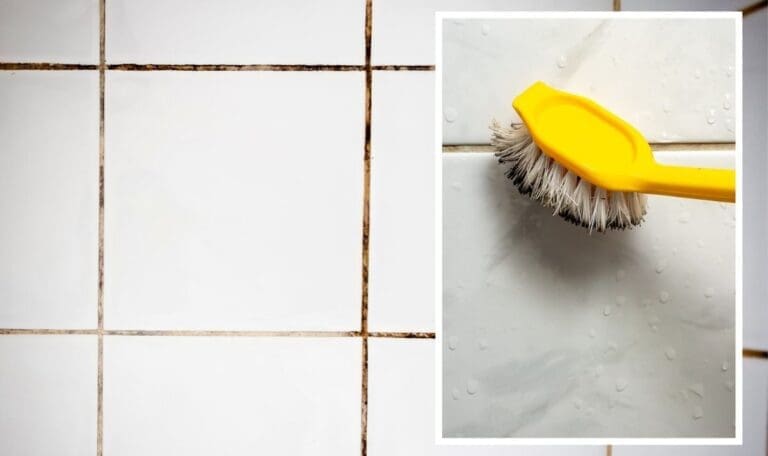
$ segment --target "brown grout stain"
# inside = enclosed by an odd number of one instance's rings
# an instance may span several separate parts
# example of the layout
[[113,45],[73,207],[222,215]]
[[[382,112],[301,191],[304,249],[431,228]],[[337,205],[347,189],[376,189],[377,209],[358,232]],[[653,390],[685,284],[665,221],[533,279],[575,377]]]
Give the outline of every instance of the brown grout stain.
[[97,412],[96,455],[103,456],[103,400],[104,328],[104,213],[105,191],[105,86],[106,57],[105,53],[106,47],[106,0],[99,0],[99,133],[99,155],[98,182],[99,187],[98,208],[98,265],[97,312],[98,339],[97,362]]
[[435,65],[377,65],[371,67],[375,71],[435,71]]
[[[653,152],[682,151],[731,151],[735,150],[735,143],[724,143],[717,142],[713,143],[649,143]],[[489,144],[447,144],[442,146],[442,153],[449,153],[484,152],[494,152],[497,150]]]
[[0,335],[98,335],[99,331],[98,329],[59,329],[37,328],[0,328]]
[[121,64],[110,64],[106,67],[110,70],[123,71],[359,71],[361,72],[366,70],[365,65],[301,65],[279,64],[142,64],[125,63]]
[[97,70],[100,66],[89,64],[76,64],[54,63],[50,63],[38,62],[34,63],[18,62],[0,62],[0,71],[22,71],[29,70],[42,71],[81,70]]
[[367,337],[382,338],[395,338],[418,339],[435,339],[435,332],[369,332]]
[[753,4],[746,7],[741,10],[743,18],[758,11],[764,8],[768,7],[768,0],[764,0]]
[[612,449],[614,448],[610,444],[606,446],[606,456],[612,456]]
[[613,0],[613,6],[612,4],[613,11],[621,11],[621,0]]
[[[300,331],[282,330],[278,331],[262,330],[170,330],[164,329],[154,330],[132,329],[61,329],[39,328],[0,328],[0,336],[5,335],[88,335],[111,336],[140,336],[155,337],[160,336],[183,337],[279,337],[331,338],[363,337],[363,333],[359,331]],[[394,338],[417,339],[435,339],[435,332],[383,332],[367,332],[365,338]]]
[[751,349],[743,349],[742,353],[744,358],[761,358],[768,359],[768,351],[759,350]]
[[367,456],[367,419],[368,397],[368,321],[369,273],[369,236],[370,228],[371,138],[372,86],[372,74],[373,70],[371,65],[372,43],[372,23],[373,19],[372,0],[365,0],[364,46],[365,50],[365,88],[364,139],[363,200],[362,240],[361,277],[362,281],[361,292],[361,322],[360,329],[362,340],[361,372],[360,445],[361,456]]

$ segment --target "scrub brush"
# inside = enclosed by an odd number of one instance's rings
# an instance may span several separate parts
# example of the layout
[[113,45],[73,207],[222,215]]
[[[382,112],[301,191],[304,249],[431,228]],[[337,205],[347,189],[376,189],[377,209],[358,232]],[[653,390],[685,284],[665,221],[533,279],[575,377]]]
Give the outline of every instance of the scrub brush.
[[553,209],[554,213],[577,225],[601,232],[607,229],[626,229],[641,224],[646,212],[646,193],[727,202],[735,202],[735,171],[729,170],[668,166],[655,162],[649,145],[635,128],[589,99],[554,89],[541,82],[536,82],[513,100],[513,106],[524,123],[503,127],[494,120],[491,126],[492,140],[499,162],[507,167],[506,174],[522,193]]

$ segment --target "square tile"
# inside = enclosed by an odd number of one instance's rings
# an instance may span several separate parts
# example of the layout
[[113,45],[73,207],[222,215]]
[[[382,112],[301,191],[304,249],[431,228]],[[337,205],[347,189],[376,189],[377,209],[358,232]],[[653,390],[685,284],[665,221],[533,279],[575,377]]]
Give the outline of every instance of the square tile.
[[375,72],[373,81],[372,108],[371,209],[369,291],[369,330],[374,331],[428,331],[434,329],[434,155],[434,72]]
[[555,10],[612,10],[612,0],[541,0],[535,1],[527,0],[511,2],[504,0],[483,0],[479,1],[457,0],[387,0],[373,2],[373,23],[372,62],[377,65],[396,64],[427,65],[435,63],[434,51],[435,13],[439,11],[506,11]]
[[[735,403],[733,388],[735,344],[735,242],[733,205],[665,197],[650,196],[644,225],[627,231],[589,234],[586,229],[569,224],[529,198],[521,196],[490,153],[443,153],[443,267],[443,377],[444,431],[447,436],[520,437],[732,437]],[[725,167],[734,166],[732,151],[680,152],[657,153],[657,159],[669,164]]]
[[98,74],[94,72],[68,72],[7,71],[0,74],[0,207],[0,327],[87,328],[96,326],[97,304],[99,114]]
[[368,456],[424,455],[447,456],[556,456],[566,454],[570,456],[604,456],[605,448],[601,446],[561,447],[532,446],[518,447],[496,446],[456,446],[435,444],[434,369],[435,341],[420,339],[386,339],[375,338],[369,339]]
[[543,81],[556,88],[591,98],[637,128],[649,142],[735,142],[735,115],[741,101],[736,99],[736,78],[740,77],[740,69],[736,67],[736,19],[732,18],[624,18],[543,18],[443,20],[443,142],[449,144],[488,144],[490,136],[487,128],[493,117],[504,123],[521,121],[511,106],[511,101],[536,81]]
[[0,453],[10,455],[44,456],[53,454],[79,456],[96,454],[97,398],[97,336],[72,336],[12,335],[0,337],[0,401],[2,408],[0,415]]
[[183,454],[187,455],[234,454],[315,454],[360,455],[360,428],[361,342],[359,338],[286,338],[128,337],[106,336],[104,357],[104,454],[115,456]]
[[99,64],[99,0],[0,0],[0,62],[33,62]]
[[743,409],[743,446],[714,446],[692,447],[669,446],[647,447],[630,447],[614,446],[613,453],[617,456],[676,456],[682,454],[686,456],[753,456],[766,454],[768,450],[768,360],[744,358],[743,374],[744,382]]
[[111,72],[107,79],[106,144],[105,323],[108,328],[191,329],[358,330],[360,320],[363,141],[364,125],[362,73],[314,72],[135,73]]
[[743,211],[744,215],[743,234],[743,245],[744,346],[750,348],[768,350],[768,283],[765,279],[768,275],[768,207],[764,195],[768,194],[768,182],[765,178],[765,172],[768,168],[768,132],[766,128],[768,113],[765,108],[768,104],[768,83],[766,79],[768,72],[768,9],[764,9],[744,18],[744,78],[743,181]]
[[203,0],[107,0],[107,61],[111,63],[236,64],[364,64],[364,40],[365,2],[361,0],[328,0],[321,2],[306,2],[299,0],[271,0],[255,2],[247,0],[224,0],[213,3]]

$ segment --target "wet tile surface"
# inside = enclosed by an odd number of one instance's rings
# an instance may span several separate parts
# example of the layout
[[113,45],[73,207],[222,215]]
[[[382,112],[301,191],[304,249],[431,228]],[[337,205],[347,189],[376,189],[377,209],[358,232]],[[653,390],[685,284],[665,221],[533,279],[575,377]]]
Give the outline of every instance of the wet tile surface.
[[740,76],[735,66],[735,21],[730,19],[472,19],[443,22],[443,142],[449,144],[485,144],[489,142],[488,125],[493,117],[504,123],[520,120],[510,105],[512,100],[534,82],[541,80],[555,87],[591,98],[633,125],[651,142],[733,142],[735,137],[735,115],[738,105],[735,95],[735,80]]
[[[734,400],[734,221],[732,205],[658,197],[649,198],[649,212],[642,227],[628,231],[589,235],[586,229],[568,224],[538,204],[520,196],[490,153],[444,154],[443,202],[444,212],[444,347],[444,431],[448,436],[523,437],[726,437],[732,435]],[[730,152],[657,154],[666,162],[718,166],[734,164]]]
[[225,453],[316,454],[360,455],[360,341],[355,339],[245,338],[107,337],[105,341],[104,402],[104,453],[117,456],[138,454],[151,455],[179,454],[204,455]]
[[0,415],[0,454],[39,456],[55,454],[65,456],[96,455],[96,426],[97,398],[96,387],[97,343],[96,336],[15,336],[0,336],[0,401],[2,408]]
[[105,251],[105,323],[107,328],[195,329],[359,330],[363,147],[363,75],[356,73],[277,72],[177,73],[114,73],[107,74],[106,192]]
[[98,145],[98,75],[94,72],[0,72],[0,206],[0,327],[31,328],[95,328],[97,303]]

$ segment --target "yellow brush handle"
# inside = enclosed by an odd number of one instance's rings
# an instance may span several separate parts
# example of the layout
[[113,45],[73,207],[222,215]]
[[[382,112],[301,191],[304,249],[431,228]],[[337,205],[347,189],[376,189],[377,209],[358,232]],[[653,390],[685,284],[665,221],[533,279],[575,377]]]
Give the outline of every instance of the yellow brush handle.
[[648,186],[647,193],[726,202],[735,202],[735,193],[736,179],[734,170],[669,166],[654,164],[642,173],[642,178]]

